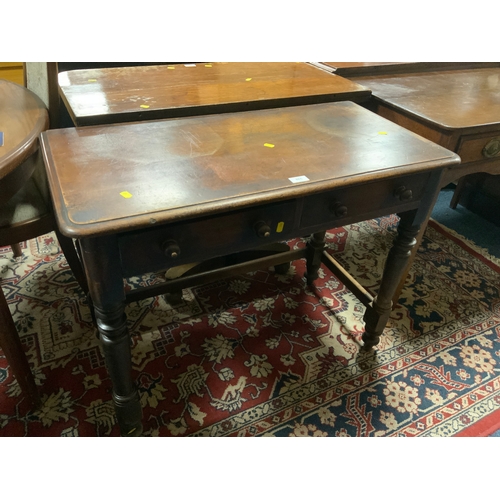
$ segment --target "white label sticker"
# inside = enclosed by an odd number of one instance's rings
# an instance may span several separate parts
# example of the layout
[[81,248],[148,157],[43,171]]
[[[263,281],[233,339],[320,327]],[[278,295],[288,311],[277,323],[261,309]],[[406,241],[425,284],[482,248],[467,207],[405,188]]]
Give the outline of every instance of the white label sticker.
[[196,67],[196,64],[186,64],[183,66],[188,67]]
[[305,176],[299,176],[295,177],[289,178],[289,181],[293,183],[298,183],[308,181],[310,180]]

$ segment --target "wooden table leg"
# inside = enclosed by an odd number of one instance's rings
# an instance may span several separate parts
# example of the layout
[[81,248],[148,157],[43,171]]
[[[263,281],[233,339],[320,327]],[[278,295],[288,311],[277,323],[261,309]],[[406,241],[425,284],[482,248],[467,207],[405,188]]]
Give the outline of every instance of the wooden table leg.
[[401,295],[403,288],[406,286],[409,273],[412,265],[415,259],[418,248],[421,243],[427,227],[430,215],[421,226],[420,232],[418,234],[416,239],[416,243],[412,250],[409,258],[405,268],[401,276],[400,282],[398,284],[394,293],[392,300],[393,306],[392,304],[393,310],[397,305],[398,301]]
[[132,378],[132,369],[130,343],[130,339],[126,323],[125,306],[125,295],[116,236],[103,236],[105,237],[82,239],[81,244],[82,256],[88,280],[90,295],[93,303],[95,316],[108,371],[113,385],[113,399],[121,436],[139,436],[142,432],[142,411],[136,386]]
[[27,399],[34,410],[39,405],[40,399],[33,375],[27,360],[6,300],[0,285],[0,345],[15,376],[21,388],[23,394]]
[[396,238],[387,258],[378,294],[375,298],[372,305],[367,307],[364,317],[365,323],[365,331],[362,337],[364,344],[364,349],[367,350],[378,344],[381,336],[389,318],[390,313],[392,309],[392,299],[411,258],[412,251],[417,242],[417,237],[422,228],[422,224],[414,224],[416,214],[417,210],[401,213]]
[[430,176],[427,188],[421,200],[418,209],[400,213],[400,221],[398,227],[398,232],[385,264],[384,270],[378,294],[375,298],[372,305],[367,307],[364,317],[365,323],[365,331],[362,338],[364,342],[363,350],[368,350],[379,343],[380,337],[387,323],[394,302],[399,298],[399,294],[405,282],[410,267],[422,238],[434,205],[439,194],[443,176],[443,171],[434,171]]
[[318,271],[322,262],[322,256],[325,245],[325,239],[326,231],[323,231],[312,234],[307,244],[306,263],[306,271],[305,275],[308,285],[312,285],[313,281],[318,278]]
[[450,202],[450,208],[454,209],[455,210],[459,201],[460,196],[465,186],[467,178],[467,176],[462,176],[459,180],[456,186],[454,193]]
[[[412,249],[405,268],[401,274],[399,281],[392,298],[393,308],[397,304],[403,288],[405,287],[408,274],[424,235],[427,225],[432,213],[433,208],[440,192],[441,186],[443,187],[449,183],[447,182],[443,182],[444,176],[442,172],[434,172],[431,177],[429,187],[421,201],[421,205],[417,211],[416,217],[413,224],[421,227],[416,238],[416,243]],[[403,214],[397,214],[400,216]]]
[[13,255],[15,258],[20,257],[23,255],[22,249],[20,243],[15,243],[10,245],[13,252]]

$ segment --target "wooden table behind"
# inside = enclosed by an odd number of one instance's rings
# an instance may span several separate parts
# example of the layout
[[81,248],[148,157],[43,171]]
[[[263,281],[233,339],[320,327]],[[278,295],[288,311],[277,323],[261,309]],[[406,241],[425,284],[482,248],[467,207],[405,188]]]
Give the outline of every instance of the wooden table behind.
[[60,94],[74,122],[77,126],[121,122],[269,108],[345,100],[359,102],[369,98],[370,92],[358,84],[326,72],[306,63],[200,63],[193,65],[178,65],[76,70],[59,73]]
[[483,62],[386,62],[321,62],[319,63],[312,63],[317,66],[326,70],[347,78],[351,78],[361,76],[385,75],[397,73],[419,72],[430,71],[440,71],[454,69],[494,67],[499,63]]
[[[370,88],[373,93],[370,108],[380,115],[458,154],[462,161],[460,167],[446,170],[441,181],[441,188],[455,181],[459,181],[451,205],[455,207],[466,175],[482,172],[498,175],[500,171],[500,63],[487,63],[485,67],[387,75],[356,77],[355,81]],[[396,299],[404,285],[403,280],[396,290]]]
[[462,159],[462,166],[445,176],[443,180],[444,185],[466,174],[483,171],[498,174],[500,170],[500,150],[496,156],[488,156],[485,149],[492,140],[500,137],[500,67],[496,67],[441,71],[437,72],[411,73],[356,78],[355,81],[370,88],[373,92],[374,110],[379,114],[459,154]]

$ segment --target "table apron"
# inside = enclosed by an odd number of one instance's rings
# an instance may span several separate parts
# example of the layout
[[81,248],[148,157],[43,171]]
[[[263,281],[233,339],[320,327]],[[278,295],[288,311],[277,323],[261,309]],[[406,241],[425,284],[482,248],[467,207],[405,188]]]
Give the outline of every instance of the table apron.
[[[212,258],[253,249],[272,243],[296,237],[303,237],[317,231],[325,230],[351,223],[418,208],[420,200],[424,195],[430,176],[430,171],[358,184],[281,202],[263,204],[231,212],[124,233],[118,236],[119,253],[124,277],[136,276],[148,272],[156,272],[187,263],[205,261]],[[403,193],[411,192],[411,198],[400,199]]]

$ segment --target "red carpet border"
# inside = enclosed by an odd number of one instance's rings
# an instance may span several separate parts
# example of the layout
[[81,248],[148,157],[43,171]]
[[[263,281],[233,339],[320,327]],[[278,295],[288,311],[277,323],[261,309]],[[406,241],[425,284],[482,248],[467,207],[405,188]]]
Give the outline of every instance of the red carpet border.
[[[161,296],[127,306],[134,369],[143,408],[144,436],[480,436],[500,428],[500,269],[495,261],[469,242],[431,221],[413,266],[409,281],[374,354],[360,354],[364,306],[324,267],[314,287],[308,287],[303,277],[305,262],[295,261],[287,275],[277,275],[272,269],[246,274],[184,291],[183,304],[172,308]],[[43,398],[41,408],[30,412],[0,350],[0,436],[119,436],[111,401],[110,383],[85,298],[71,273],[52,233],[26,243],[23,257],[15,260],[8,248],[0,249],[1,283]],[[365,287],[374,293],[395,232],[395,215],[328,231],[328,249]],[[130,279],[128,286],[134,287],[163,280],[162,273]],[[304,246],[304,239],[290,241],[291,246]]]

